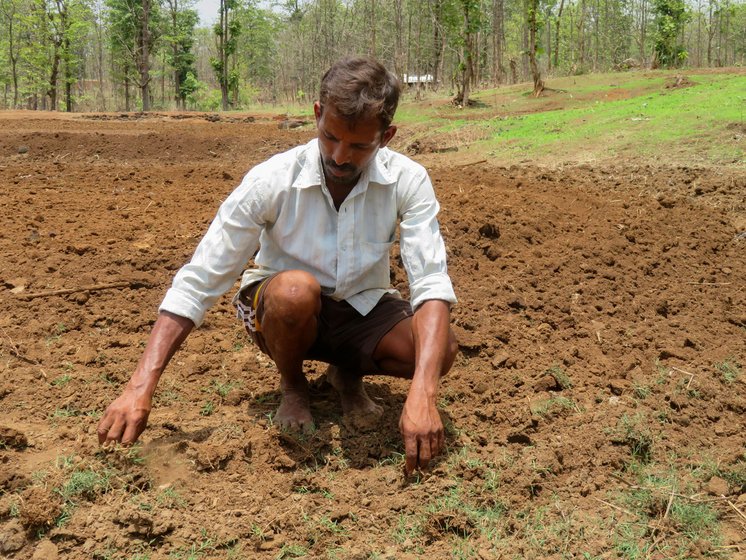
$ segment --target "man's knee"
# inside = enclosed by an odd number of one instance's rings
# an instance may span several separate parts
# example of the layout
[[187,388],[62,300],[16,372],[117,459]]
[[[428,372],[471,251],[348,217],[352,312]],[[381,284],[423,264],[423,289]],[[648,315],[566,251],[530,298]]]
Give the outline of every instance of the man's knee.
[[302,324],[312,317],[317,317],[321,308],[321,289],[314,276],[309,273],[298,270],[280,272],[270,282],[264,295],[264,314],[265,320],[279,320],[286,324]]

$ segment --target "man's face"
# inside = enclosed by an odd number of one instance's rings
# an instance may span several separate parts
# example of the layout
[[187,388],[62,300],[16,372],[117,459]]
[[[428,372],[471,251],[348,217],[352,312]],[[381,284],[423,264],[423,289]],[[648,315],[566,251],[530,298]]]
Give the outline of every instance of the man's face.
[[362,172],[375,156],[379,148],[386,146],[397,130],[393,125],[382,131],[380,120],[376,117],[367,117],[351,122],[339,116],[332,104],[322,108],[317,101],[313,106],[316,118],[320,151],[326,181],[333,186],[351,188],[356,184]]

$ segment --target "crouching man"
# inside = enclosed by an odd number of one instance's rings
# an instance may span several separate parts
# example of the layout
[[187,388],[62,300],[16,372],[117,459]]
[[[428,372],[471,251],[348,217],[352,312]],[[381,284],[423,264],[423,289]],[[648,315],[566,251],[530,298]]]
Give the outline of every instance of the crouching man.
[[[318,135],[312,142],[275,156],[252,169],[221,207],[190,262],[178,272],[161,305],[160,312],[138,366],[121,395],[106,410],[98,426],[99,443],[134,443],[145,429],[156,385],[168,362],[195,326],[200,325],[208,308],[228,289],[255,253],[255,267],[245,271],[234,302],[251,338],[275,363],[279,372],[282,400],[274,420],[285,429],[307,430],[313,428],[308,383],[303,371],[303,360],[312,359],[328,363],[327,379],[340,395],[343,411],[354,424],[371,425],[383,412],[367,395],[362,382],[363,374],[383,374],[412,379],[399,421],[404,442],[407,472],[424,467],[444,448],[444,429],[435,403],[439,380],[452,366],[458,346],[449,325],[450,306],[456,299],[447,271],[444,245],[437,220],[438,205],[427,172],[418,164],[386,147],[397,131],[392,122],[401,90],[397,78],[372,58],[348,58],[335,63],[322,78],[319,100],[314,105]],[[408,275],[412,302],[404,301],[390,285],[389,251],[399,225],[401,256]]]

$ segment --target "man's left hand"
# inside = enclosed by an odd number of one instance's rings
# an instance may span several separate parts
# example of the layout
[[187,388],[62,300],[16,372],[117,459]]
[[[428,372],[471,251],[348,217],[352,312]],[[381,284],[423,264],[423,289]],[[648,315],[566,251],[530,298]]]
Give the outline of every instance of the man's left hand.
[[410,393],[404,405],[399,425],[405,446],[405,471],[407,475],[411,474],[415,469],[426,470],[431,459],[441,452],[444,445],[444,428],[434,399],[423,397],[415,398]]

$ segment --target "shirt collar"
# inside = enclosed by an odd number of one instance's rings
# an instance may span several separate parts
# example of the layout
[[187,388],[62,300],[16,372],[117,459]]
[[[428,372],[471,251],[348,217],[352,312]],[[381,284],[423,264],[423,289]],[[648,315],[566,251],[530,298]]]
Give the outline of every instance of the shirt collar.
[[[321,158],[317,139],[312,139],[305,147],[301,170],[293,183],[293,187],[298,188],[305,188],[322,185],[322,179]],[[369,165],[367,171],[368,183],[374,183],[382,185],[390,185],[396,182],[386,165],[389,158],[389,152],[387,148],[380,148]],[[367,175],[364,171],[363,175]]]

